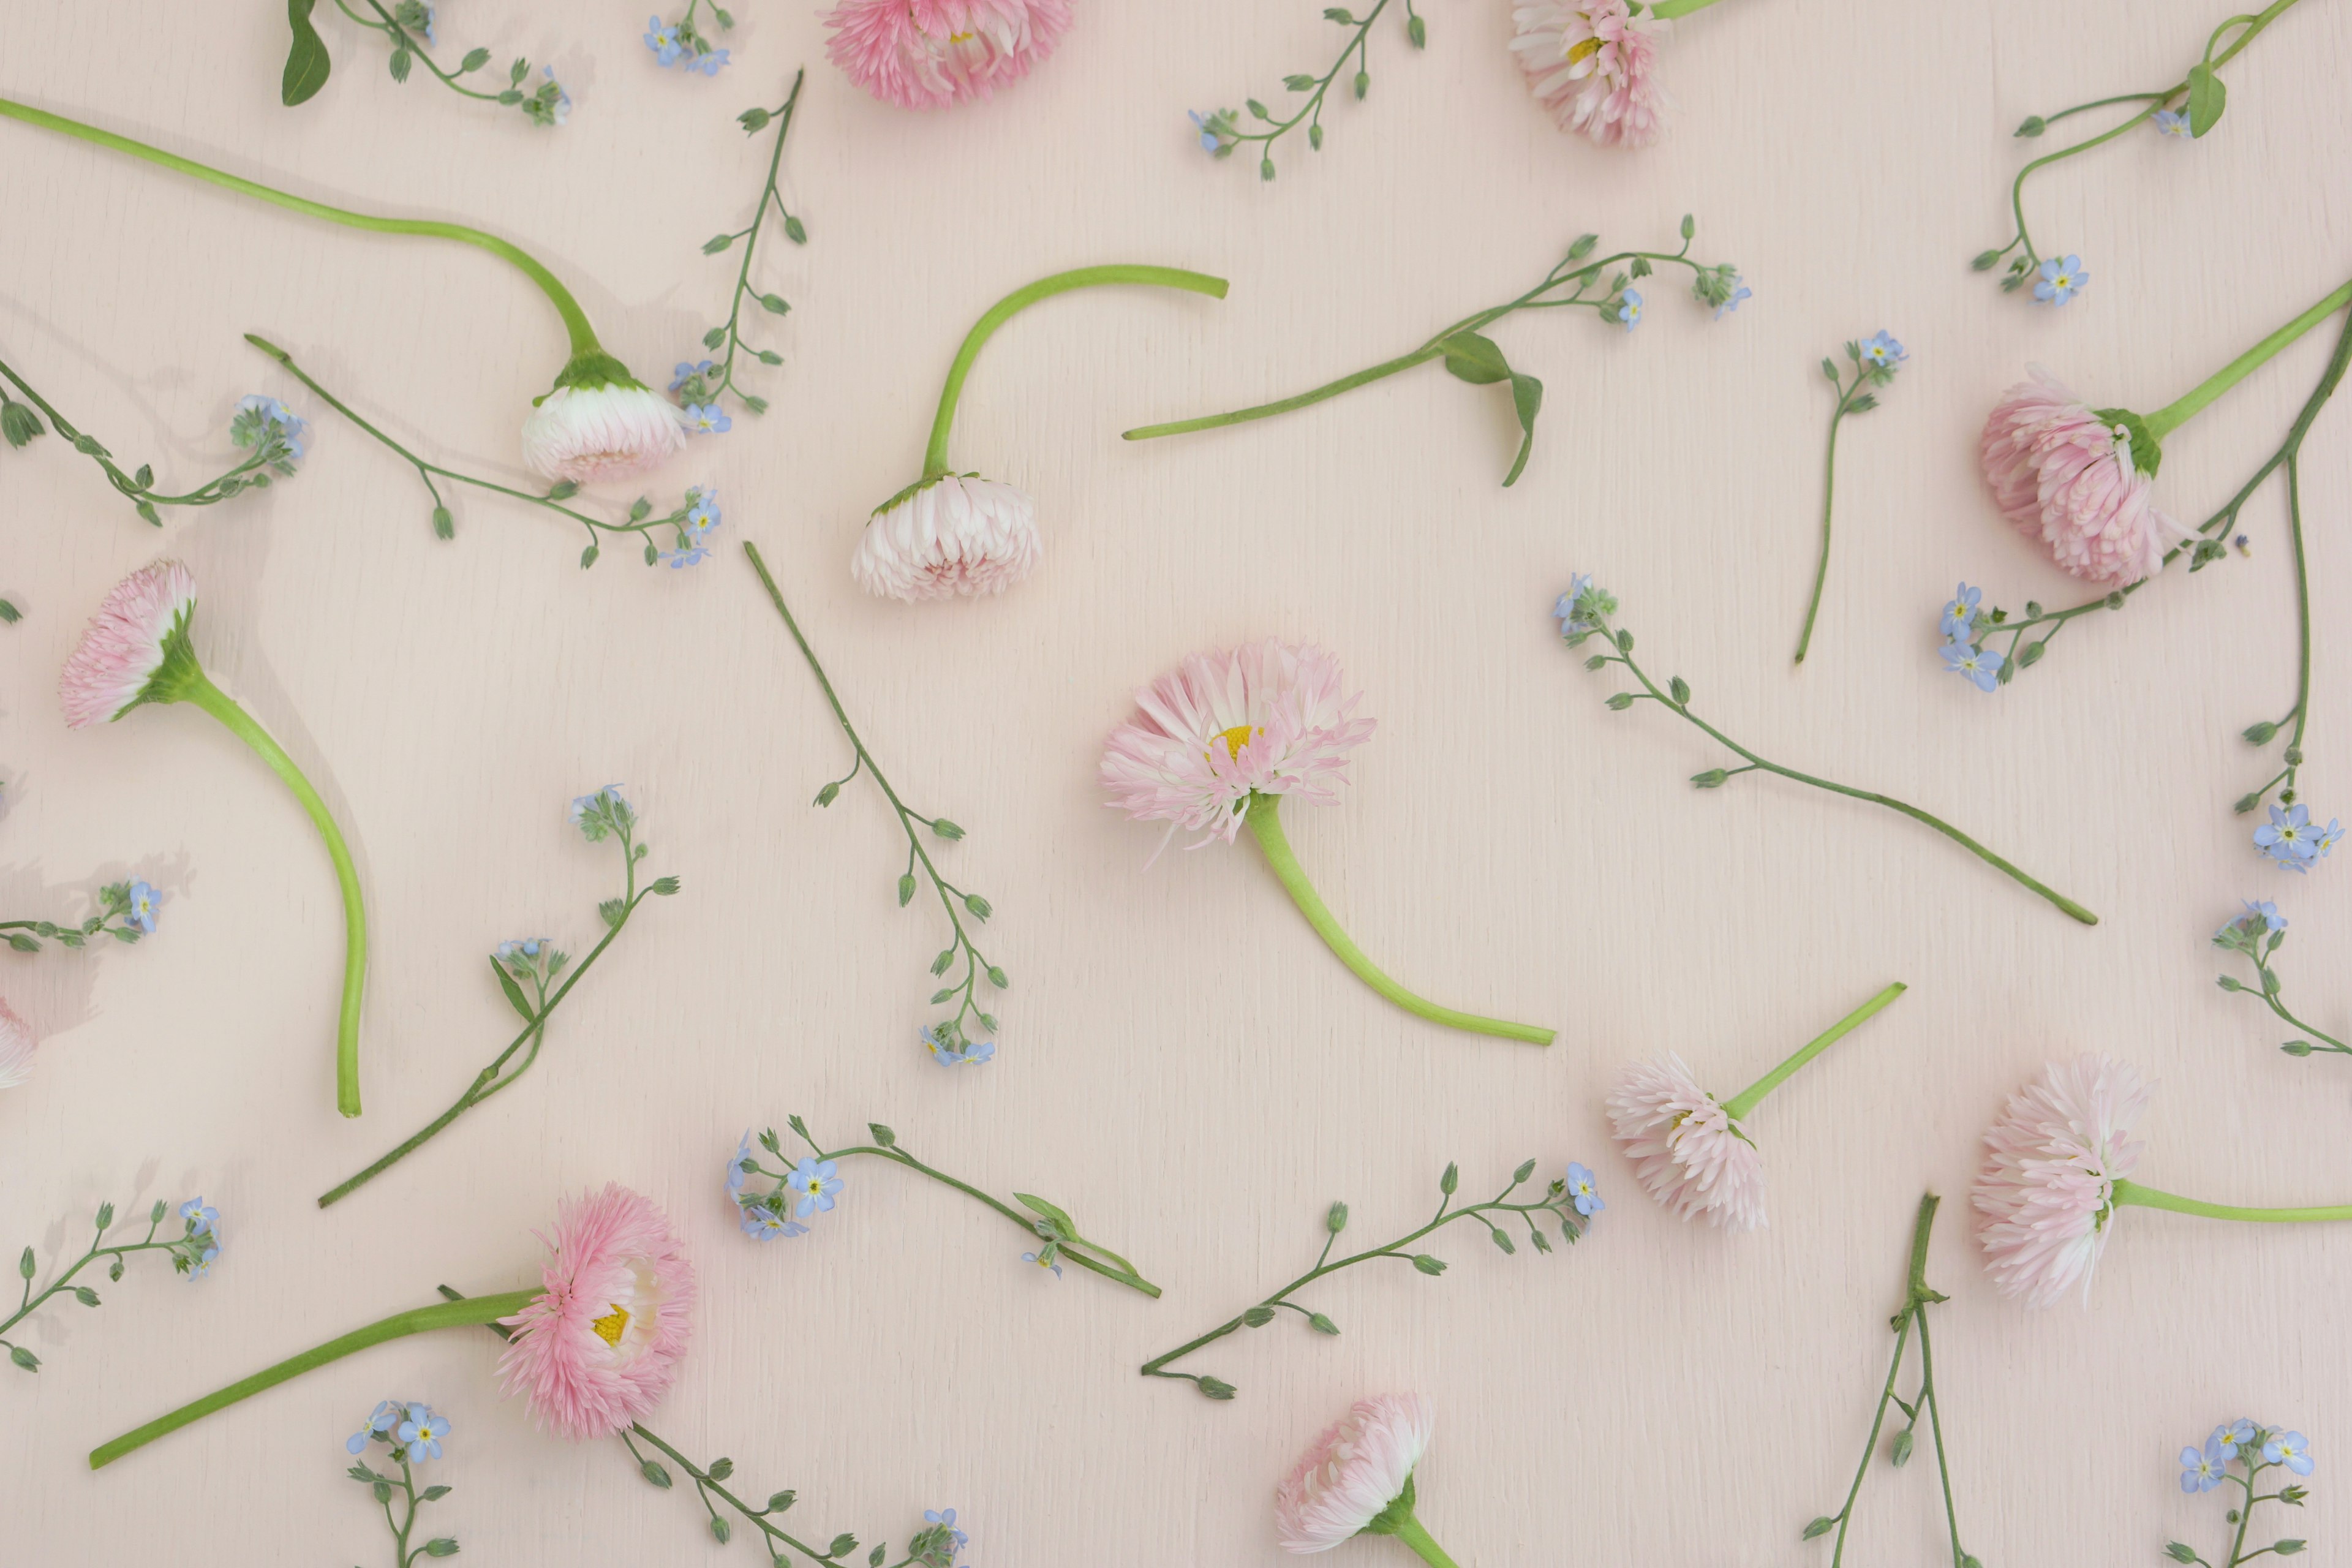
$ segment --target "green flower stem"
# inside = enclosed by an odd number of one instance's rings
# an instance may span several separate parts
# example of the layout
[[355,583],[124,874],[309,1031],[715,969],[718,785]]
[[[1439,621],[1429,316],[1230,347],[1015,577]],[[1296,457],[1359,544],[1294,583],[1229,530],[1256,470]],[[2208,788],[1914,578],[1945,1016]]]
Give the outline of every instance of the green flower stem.
[[1894,982],[1722,1106],[1727,1115],[1736,1121],[1744,1121],[1773,1089],[1830,1046],[1892,1004],[1908,988],[1905,983]]
[[1717,0],[1661,0],[1650,8],[1652,16],[1659,20],[1670,20],[1694,13],[1717,3]]
[[948,449],[950,429],[964,383],[982,347],[1006,321],[1033,303],[1073,289],[1105,285],[1141,284],[1183,289],[1222,300],[1230,287],[1225,279],[1187,270],[1155,266],[1116,264],[1074,269],[1043,278],[1005,296],[982,315],[965,338],[950,368],[940,396],[926,454],[923,481],[934,479],[950,473]]
[[97,1469],[156,1439],[218,1410],[344,1356],[398,1338],[441,1328],[488,1324],[520,1311],[544,1292],[535,1289],[467,1299],[408,1310],[339,1337],[231,1384],[92,1449],[88,1462]]
[[422,60],[431,73],[446,86],[467,97],[492,103],[500,101],[499,91],[485,91],[467,87],[457,79],[466,72],[452,72],[440,66],[427,49],[423,37],[410,33],[378,0],[364,0],[378,20],[371,20],[352,9],[346,0],[334,0],[339,9],[350,19],[361,26],[385,34],[396,52],[404,50]]
[[2149,435],[2158,442],[2317,324],[2352,301],[2352,281],[2347,281],[2305,311],[2275,331],[2180,398],[2146,416],[2144,422]]
[[[36,1296],[29,1275],[24,1278],[19,1308],[0,1322],[0,1345],[14,1354],[20,1347],[5,1336],[56,1296],[73,1288],[72,1280],[82,1269],[101,1258],[118,1259],[144,1250],[174,1251],[173,1243],[154,1240],[165,1215],[158,1214],[152,1218],[148,1235],[140,1241],[110,1247],[100,1247],[107,1226],[100,1225],[85,1255],[61,1272]],[[110,1205],[106,1217],[111,1222]]]
[[2352,1205],[2305,1207],[2258,1208],[2212,1204],[2171,1194],[2127,1180],[2117,1180],[2113,1186],[2112,1204],[2116,1206],[2137,1205],[2210,1218],[2258,1223],[2309,1223],[2352,1219]]
[[1829,428],[1827,446],[1820,552],[1814,582],[1793,662],[1801,665],[1804,662],[1824,588],[1830,558],[1837,437],[1842,422],[1868,382],[1867,369],[1857,362],[1852,384],[1843,389]]
[[546,294],[564,321],[573,358],[604,353],[584,310],[562,283],[543,265],[513,244],[470,226],[432,220],[393,218],[358,213],[311,201],[226,173],[142,142],[74,120],[0,98],[0,116],[74,137],[299,213],[367,231],[447,238],[473,245],[504,259],[520,270]]
[[[604,934],[550,996],[538,981],[541,992],[521,1032],[481,1070],[457,1100],[430,1123],[372,1164],[320,1196],[316,1205],[322,1209],[331,1205],[421,1147],[467,1111],[516,1082],[533,1065],[542,1046],[547,1020],[622,932],[639,904],[653,894],[652,887],[639,888],[636,874],[638,860],[631,828],[625,827],[616,835],[626,868],[626,883],[618,918],[609,921]],[[506,1063],[527,1046],[527,1054],[511,1073],[505,1072]]]
[[1933,815],[1891,796],[1846,786],[1769,762],[1737,742],[1690,710],[1689,706],[1656,686],[1631,658],[1630,644],[1617,645],[1617,635],[1600,623],[1602,634],[1619,651],[1599,657],[1605,662],[1620,662],[1643,685],[1644,692],[1628,700],[1654,700],[1746,760],[1745,767],[1724,771],[1726,775],[1760,770],[1828,792],[1878,805],[1910,817],[1946,836],[2083,924],[2095,926],[2099,917],[2080,903],[2058,892],[1969,836]]
[[367,964],[367,926],[359,879],[342,836],[322,799],[282,747],[237,704],[198,669],[174,700],[189,701],[216,719],[250,747],[279,775],[309,815],[325,844],[341,888],[346,931],[346,959],[337,1035],[336,1072],[338,1110],[348,1118],[361,1115],[358,1060],[361,1015]]
[[1317,932],[1356,974],[1382,996],[1412,1014],[1446,1026],[1544,1046],[1555,1039],[1555,1030],[1494,1019],[1435,1005],[1405,989],[1370,962],[1339,925],[1311,884],[1289,844],[1279,822],[1280,795],[1254,795],[1247,808],[1246,822],[1272,869]]
[[768,112],[777,124],[775,137],[760,200],[747,226],[727,237],[744,242],[736,289],[732,291],[730,313],[723,329],[726,352],[711,392],[734,391],[754,413],[764,412],[767,403],[738,386],[733,379],[740,353],[760,353],[742,340],[739,327],[745,300],[765,302],[762,294],[749,284],[749,277],[771,204],[783,216],[788,239],[805,232],[785,207],[778,184],[781,162],[805,77],[804,68],[799,70],[782,106]]
[[[103,446],[76,427],[5,362],[0,362],[0,377],[14,384],[28,403],[44,413],[59,437],[99,465],[112,488],[141,509],[141,515],[153,526],[162,527],[161,518],[153,513],[154,507],[174,505],[208,506],[244,487],[236,482],[266,466],[266,444],[257,444],[253,454],[215,479],[185,494],[166,495],[121,469]],[[0,392],[0,403],[6,402],[5,392]]]
[[[1457,1564],[1430,1535],[1415,1515],[1408,1513],[1395,1531],[1395,1537],[1412,1551],[1433,1568],[1459,1568]],[[1712,0],[1700,0],[1701,5]]]
[[[1686,258],[1690,241],[1677,253],[1622,252],[1570,268],[1567,261],[1557,264],[1539,284],[1509,301],[1475,312],[1440,331],[1413,351],[1290,397],[1233,411],[1132,428],[1123,433],[1123,439],[1139,441],[1225,426],[1261,419],[1311,405],[1444,355],[1446,340],[1465,331],[1476,332],[1522,309],[1546,309],[1581,305],[1599,307],[1602,300],[1586,298],[1586,291],[1608,268],[1637,259],[1654,263],[1679,263],[1700,270]],[[1549,300],[1539,296],[1570,282],[1577,284],[1573,293]]]
[[2259,987],[2245,987],[2232,979],[2224,979],[2222,988],[2253,995],[2281,1020],[2294,1028],[2315,1037],[2321,1044],[2314,1045],[2310,1041],[2297,1042],[2307,1047],[2307,1051],[2352,1055],[2352,1046],[2309,1025],[2296,1016],[2284,1005],[2282,993],[2282,981],[2271,966],[2266,953],[2259,949],[2249,955],[2258,970]]

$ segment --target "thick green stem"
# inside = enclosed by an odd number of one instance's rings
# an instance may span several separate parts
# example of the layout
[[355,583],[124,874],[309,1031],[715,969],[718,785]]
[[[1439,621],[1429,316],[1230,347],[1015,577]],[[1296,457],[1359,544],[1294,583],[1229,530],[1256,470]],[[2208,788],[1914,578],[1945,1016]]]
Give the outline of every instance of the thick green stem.
[[241,739],[279,775],[309,815],[325,844],[340,884],[346,931],[346,960],[337,1035],[336,1064],[337,1106],[342,1116],[361,1115],[358,1062],[360,1022],[367,964],[367,928],[359,879],[345,841],[323,800],[273,737],[199,671],[176,700],[190,701],[216,719]]
[[526,1289],[408,1310],[328,1342],[233,1384],[100,1446],[89,1455],[90,1468],[97,1469],[154,1440],[220,1409],[353,1352],[399,1338],[440,1328],[487,1324],[519,1312],[544,1292]]
[[2112,1201],[2116,1206],[2137,1205],[2210,1218],[2261,1223],[2307,1223],[2352,1219],[2352,1205],[2305,1207],[2258,1208],[2210,1204],[2156,1189],[2127,1180],[2114,1183]]
[[454,239],[480,247],[517,267],[548,296],[565,323],[573,357],[604,353],[584,310],[564,285],[541,262],[509,242],[467,226],[431,220],[392,218],[353,212],[302,198],[165,152],[153,146],[67,118],[0,98],[0,115],[71,136],[299,213],[367,231]]
[[1650,8],[1651,16],[1657,20],[1670,20],[1699,11],[1717,3],[1717,0],[1662,0]]
[[997,329],[1020,310],[1044,299],[1082,288],[1119,284],[1144,284],[1184,289],[1223,300],[1230,287],[1225,279],[1187,270],[1147,265],[1114,264],[1076,269],[1049,276],[1013,291],[993,305],[973,326],[957,353],[942,389],[927,450],[923,479],[929,480],[949,473],[948,447],[952,422],[962,387],[980,350]]
[[1459,1568],[1457,1564],[1431,1536],[1415,1515],[1408,1515],[1395,1532],[1396,1538],[1410,1548],[1432,1568]]
[[1769,1092],[1832,1044],[1893,1003],[1908,986],[1899,981],[1889,985],[1723,1105],[1726,1112],[1735,1122],[1746,1119]]
[[1552,1029],[1507,1022],[1437,1005],[1404,988],[1372,963],[1339,924],[1310,883],[1280,826],[1278,795],[1255,795],[1247,809],[1246,822],[1273,870],[1318,933],[1356,974],[1382,996],[1413,1014],[1446,1026],[1540,1045],[1549,1045],[1556,1036]]
[[1313,405],[1440,357],[1444,348],[1433,343],[1406,354],[1339,378],[1317,388],[1279,400],[1228,412],[1133,428],[1123,433],[1123,439],[1136,441],[1189,433],[1265,418]]
[[2306,310],[2269,335],[2180,398],[2144,417],[2147,434],[2159,442],[2313,327],[2352,301],[2352,281],[2347,282]]

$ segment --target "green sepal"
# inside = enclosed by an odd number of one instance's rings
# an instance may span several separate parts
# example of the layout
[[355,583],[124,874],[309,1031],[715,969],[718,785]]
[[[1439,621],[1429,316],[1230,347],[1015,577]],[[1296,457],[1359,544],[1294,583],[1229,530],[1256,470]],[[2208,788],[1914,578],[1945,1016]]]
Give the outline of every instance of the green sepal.
[[[550,392],[566,388],[599,388],[613,386],[644,389],[646,384],[635,377],[626,365],[615,357],[599,348],[583,351],[572,356],[554,380]],[[533,403],[543,403],[546,394]]]
[[2148,429],[2143,417],[2125,408],[2109,408],[2092,411],[2109,426],[2122,426],[2128,435],[2135,468],[2150,479],[2157,476],[2162,457],[2159,441]]
[[1400,1494],[1361,1528],[1360,1534],[1392,1535],[1399,1533],[1414,1517],[1413,1508],[1415,1490],[1412,1478],[1409,1472]]

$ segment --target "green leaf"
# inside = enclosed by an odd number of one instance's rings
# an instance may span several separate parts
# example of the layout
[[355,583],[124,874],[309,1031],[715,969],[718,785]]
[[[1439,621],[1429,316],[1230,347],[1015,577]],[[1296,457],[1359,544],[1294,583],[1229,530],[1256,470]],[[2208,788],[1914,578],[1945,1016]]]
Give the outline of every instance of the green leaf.
[[1275,1310],[1269,1306],[1259,1305],[1249,1308],[1242,1317],[1245,1325],[1251,1328],[1264,1327],[1272,1322],[1275,1316]]
[[445,1496],[448,1495],[452,1489],[446,1485],[435,1485],[425,1489],[420,1495],[420,1500],[424,1501],[435,1501]]
[[530,1004],[513,977],[497,958],[491,957],[489,961],[502,991],[518,1014],[528,1023],[534,1021],[535,1016]]
[[911,900],[917,888],[916,879],[912,872],[902,874],[898,883],[898,901],[900,907],[906,907]]
[[0,598],[0,623],[14,625],[21,620],[21,612],[12,602],[4,598]]
[[1034,1195],[1016,1192],[1014,1195],[1017,1201],[1035,1213],[1061,1226],[1066,1234],[1075,1237],[1078,1234],[1075,1222],[1067,1213],[1047,1201]]
[[286,23],[294,32],[294,46],[286,53],[286,73],[278,84],[278,97],[289,109],[318,97],[320,89],[327,85],[327,74],[335,65],[328,57],[326,40],[319,37],[319,29],[310,25],[310,12],[319,0],[286,0]]
[[2188,95],[2187,105],[2192,138],[2202,138],[2222,116],[2226,101],[2226,87],[2210,65],[2202,62],[2190,68],[2187,77]]
[[1817,1518],[1806,1526],[1802,1533],[1801,1540],[1813,1540],[1835,1529],[1837,1521],[1834,1518],[1824,1516]]
[[1538,379],[1513,372],[1498,345],[1480,333],[1465,331],[1451,335],[1441,343],[1445,369],[1458,378],[1474,384],[1490,384],[1508,380],[1512,388],[1515,411],[1524,432],[1522,444],[1503,483],[1507,489],[1520,476],[1531,452],[1535,420],[1541,405],[1542,384]]
[[705,242],[702,247],[703,254],[709,255],[719,254],[728,249],[735,237],[732,234],[722,233]]

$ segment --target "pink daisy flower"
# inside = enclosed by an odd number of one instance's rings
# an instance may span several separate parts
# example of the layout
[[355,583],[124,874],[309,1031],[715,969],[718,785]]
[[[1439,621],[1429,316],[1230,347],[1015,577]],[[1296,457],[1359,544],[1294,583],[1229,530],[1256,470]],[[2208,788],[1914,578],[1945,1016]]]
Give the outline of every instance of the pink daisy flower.
[[182,660],[194,669],[185,634],[196,604],[196,585],[191,571],[174,560],[160,560],[128,575],[108,594],[62,669],[58,692],[69,729],[80,729],[116,719],[142,702],[173,700],[156,690],[156,679],[173,654],[173,675]]
[[873,97],[908,109],[938,108],[991,97],[997,86],[1016,81],[1050,55],[1073,21],[1068,0],[845,0],[822,19],[830,30],[827,55]]
[[1696,1080],[1679,1057],[1670,1052],[1664,1059],[1633,1063],[1605,1100],[1615,1137],[1633,1163],[1638,1179],[1653,1198],[1685,1220],[1702,1216],[1717,1227],[1748,1232],[1765,1224],[1764,1179],[1760,1152],[1740,1126]]
[[1389,1394],[1358,1401],[1344,1417],[1325,1430],[1278,1487],[1276,1504],[1278,1537],[1283,1549],[1297,1555],[1326,1552],[1363,1532],[1402,1534],[1420,1531],[1412,1514],[1412,1476],[1434,1435],[1434,1402],[1421,1394]]
[[970,476],[948,475],[915,487],[871,514],[851,560],[852,577],[870,595],[914,602],[1002,593],[1027,576],[1043,556],[1034,500],[1014,487]]
[[2150,1097],[2150,1087],[2129,1065],[2086,1054],[2071,1063],[2050,1065],[2039,1079],[2011,1097],[2002,1115],[1985,1134],[1986,1155],[1974,1186],[1973,1205],[1989,1271],[1998,1289],[2034,1306],[2052,1305],[2080,1281],[2087,1300],[2090,1279],[2108,1238],[2116,1204],[2116,1185],[2136,1169],[2146,1146],[2130,1136]]
[[520,1311],[500,1321],[516,1332],[499,1364],[505,1392],[525,1395],[535,1422],[577,1440],[612,1436],[652,1411],[668,1389],[689,1337],[688,1315],[696,1298],[695,1272],[662,1212],[645,1197],[614,1184],[565,1202],[560,1210],[543,1274],[544,1292]]
[[2166,551],[2189,532],[2152,503],[2152,476],[2137,468],[2122,410],[2093,411],[2040,365],[2029,367],[2032,379],[2009,388],[1988,418],[1979,443],[1980,464],[2001,513],[2026,536],[2042,543],[2062,571],[2111,589],[2128,586],[2158,572]]
[[1513,8],[1516,35],[1510,47],[1538,100],[1551,112],[1560,130],[1580,133],[1604,147],[1644,148],[1658,140],[1671,100],[1655,79],[1658,35],[1664,25],[1645,6],[1629,5],[1626,0],[1588,0],[1582,4],[1537,0]]
[[1355,716],[1361,693],[1344,693],[1339,660],[1318,647],[1269,638],[1240,647],[1194,656],[1137,694],[1139,715],[1112,731],[1100,763],[1099,777],[1116,807],[1140,821],[1160,820],[1203,836],[1195,845],[1236,838],[1253,795],[1291,795],[1313,804],[1333,804],[1345,779],[1348,755],[1375,730],[1373,719]]
[[686,443],[688,429],[678,407],[651,389],[633,382],[561,384],[544,395],[523,424],[520,439],[525,461],[541,478],[586,484],[632,478],[657,468],[677,454]]
[[13,1089],[26,1081],[31,1073],[37,1041],[29,1026],[4,1000],[0,1000],[0,1089]]

